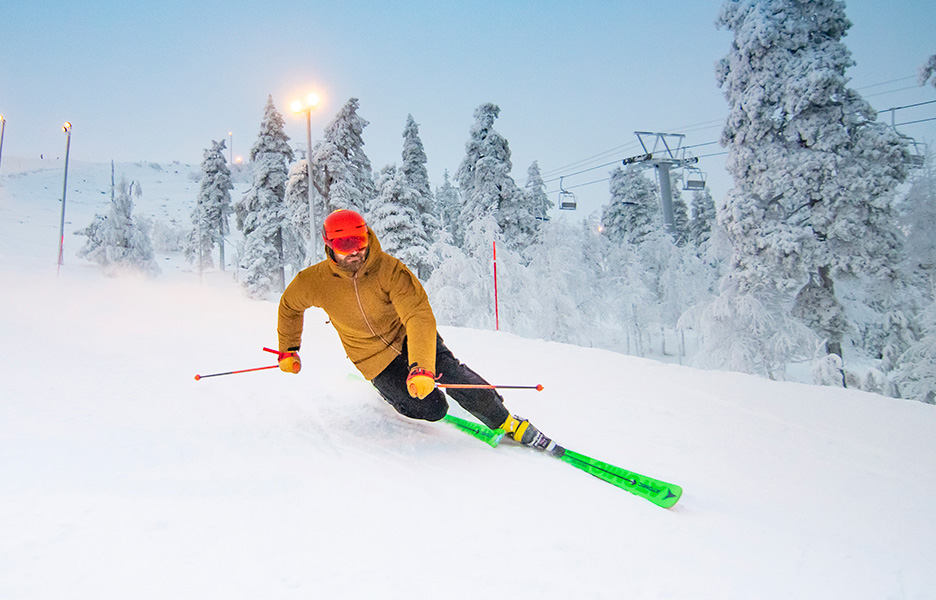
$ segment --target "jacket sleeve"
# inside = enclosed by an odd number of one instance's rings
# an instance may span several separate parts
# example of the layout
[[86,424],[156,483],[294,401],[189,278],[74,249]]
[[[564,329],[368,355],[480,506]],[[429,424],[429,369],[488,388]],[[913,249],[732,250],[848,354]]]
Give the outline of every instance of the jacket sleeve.
[[436,344],[436,321],[426,293],[420,282],[401,262],[393,275],[390,291],[390,298],[399,317],[406,330],[409,365],[417,365],[435,373]]
[[279,348],[280,352],[296,351],[300,348],[304,319],[304,311],[313,305],[311,278],[308,273],[300,273],[289,285],[281,297],[278,309],[278,324],[277,328]]

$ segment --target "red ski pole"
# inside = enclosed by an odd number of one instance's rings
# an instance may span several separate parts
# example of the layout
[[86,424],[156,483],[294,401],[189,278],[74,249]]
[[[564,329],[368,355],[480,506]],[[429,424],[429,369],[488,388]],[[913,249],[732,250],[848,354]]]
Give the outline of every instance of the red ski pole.
[[[203,375],[196,374],[194,378],[198,381],[204,378],[228,375],[245,373],[249,372],[279,368],[279,364],[267,366],[247,369]],[[264,347],[263,350],[269,352],[279,355],[279,351]],[[298,363],[293,366],[294,372],[298,372]]]
[[533,386],[496,385],[484,384],[449,384],[437,383],[436,386],[440,388],[459,389],[527,389],[539,391],[543,391],[544,387],[540,384]]
[[280,365],[270,365],[272,366],[267,366],[234,371],[210,374],[204,375],[200,375],[196,374],[194,378],[198,381],[204,378],[228,375],[237,374],[255,371],[271,369],[278,368]]

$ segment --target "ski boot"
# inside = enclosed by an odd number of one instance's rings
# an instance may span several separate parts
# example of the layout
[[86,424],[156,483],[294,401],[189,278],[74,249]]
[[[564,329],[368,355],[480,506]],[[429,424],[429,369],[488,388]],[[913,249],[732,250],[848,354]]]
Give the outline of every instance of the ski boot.
[[499,428],[505,431],[505,436],[521,444],[557,457],[561,457],[565,452],[563,448],[541,432],[526,419],[510,415]]

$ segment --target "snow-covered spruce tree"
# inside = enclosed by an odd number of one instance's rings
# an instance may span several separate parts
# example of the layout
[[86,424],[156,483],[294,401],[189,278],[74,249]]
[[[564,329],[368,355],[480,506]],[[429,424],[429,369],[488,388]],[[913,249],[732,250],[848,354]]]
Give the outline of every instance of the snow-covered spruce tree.
[[444,172],[444,178],[442,186],[436,188],[435,197],[436,206],[435,211],[440,228],[452,236],[454,235],[454,230],[460,218],[461,202],[459,191],[451,182],[447,168]]
[[[422,278],[429,270],[429,248],[431,241],[424,233],[422,216],[411,203],[412,197],[407,198],[407,182],[401,170],[392,165],[386,165],[379,173],[377,182],[378,196],[371,202],[368,214],[368,224],[378,236],[383,250],[399,259]],[[424,273],[419,273],[420,267]]]
[[923,169],[915,177],[909,190],[900,205],[900,223],[906,234],[906,246],[908,269],[921,277],[928,282],[928,288],[932,289],[936,284],[936,210],[936,164],[933,153],[929,152],[925,158]]
[[696,322],[701,342],[693,361],[697,367],[738,371],[763,375],[771,379],[785,379],[785,366],[793,359],[813,356],[813,347],[818,341],[815,335],[798,320],[788,315],[788,298],[770,281],[757,281],[751,271],[733,270],[721,279],[717,297],[694,307],[693,312],[697,317]]
[[201,267],[213,267],[211,252],[216,244],[219,249],[219,262],[221,270],[225,269],[224,236],[230,232],[229,217],[232,211],[230,190],[233,189],[231,174],[224,156],[225,141],[212,141],[212,146],[204,151],[198,195],[191,215],[193,227],[189,235],[189,242],[186,246],[186,256],[190,263],[201,259]]
[[893,377],[898,387],[900,396],[904,398],[913,399],[930,404],[936,404],[936,338],[936,303],[931,300],[929,306],[920,316],[920,325],[921,335],[899,358]]
[[363,130],[369,123],[358,115],[359,100],[351,97],[324,131],[324,139],[315,145],[312,158],[313,184],[318,192],[323,198],[326,209],[325,216],[338,209],[351,209],[363,214],[371,200],[377,195],[371,164],[364,151]]
[[599,244],[607,241],[584,223],[570,223],[563,218],[543,224],[540,228],[537,250],[529,264],[528,289],[524,291],[530,305],[528,313],[536,318],[536,331],[531,335],[542,339],[585,346],[596,345],[608,320],[607,306],[599,307],[596,271],[593,267],[595,255],[602,254]]
[[929,81],[936,88],[936,55],[932,55],[928,59],[920,68],[919,79],[919,83],[921,86],[925,85]]
[[[313,186],[312,190],[312,201],[314,206],[316,227],[314,231],[311,226],[311,217],[308,193],[309,189],[307,171],[309,163],[305,158],[293,164],[290,168],[287,178],[285,199],[287,218],[291,226],[291,230],[296,236],[297,248],[294,256],[287,256],[287,262],[296,268],[300,269],[315,262],[317,249],[322,246],[321,227],[324,219],[328,213],[324,198]],[[293,260],[299,261],[293,265]]]
[[493,214],[504,235],[505,243],[512,248],[525,248],[533,244],[536,227],[536,221],[526,204],[523,195],[510,174],[512,169],[510,149],[507,140],[493,129],[493,125],[500,112],[500,108],[488,102],[476,108],[474,114],[475,121],[470,130],[465,156],[456,174],[456,178],[463,201],[458,226],[454,232],[455,242],[464,247],[467,228],[474,221]]
[[655,184],[642,174],[641,170],[630,166],[625,169],[617,167],[612,171],[609,185],[611,196],[610,203],[602,208],[601,224],[603,233],[615,243],[640,244],[648,235],[660,229],[659,216],[660,208]]
[[643,287],[647,290],[650,301],[648,307],[642,307],[647,325],[658,324],[660,335],[660,352],[667,355],[666,332],[678,332],[680,318],[691,306],[712,298],[711,289],[714,284],[713,270],[708,268],[691,245],[679,246],[670,234],[662,229],[657,229],[646,237],[636,248],[637,264],[637,275]]
[[527,180],[522,192],[526,195],[526,203],[529,207],[534,218],[541,223],[548,220],[548,211],[552,209],[555,205],[549,198],[546,192],[546,187],[541,174],[538,162],[534,161],[527,170]]
[[689,238],[689,210],[687,204],[682,196],[682,178],[676,173],[671,173],[672,181],[671,180],[672,199],[674,218],[674,226],[673,237],[676,244],[681,247],[685,245]]
[[251,187],[236,207],[238,226],[243,230],[245,239],[242,266],[247,270],[243,283],[248,295],[253,298],[262,299],[272,292],[282,292],[285,287],[286,241],[296,238],[283,230],[289,228],[284,199],[288,170],[287,166],[294,156],[284,129],[284,120],[269,96],[258,136],[250,151],[253,179]]
[[412,116],[408,114],[403,134],[404,142],[402,153],[402,160],[399,172],[402,186],[400,200],[403,205],[412,208],[415,216],[410,226],[412,232],[408,234],[412,262],[404,261],[424,282],[431,274],[431,264],[428,254],[428,250],[432,242],[434,232],[438,229],[438,223],[433,213],[434,202],[426,168],[427,158],[422,141],[419,136],[419,129]]
[[716,210],[714,200],[708,188],[693,192],[689,226],[689,238],[692,243],[698,247],[705,243],[711,238],[712,228],[716,218]]
[[472,221],[464,231],[465,238],[463,247],[437,244],[434,248],[445,256],[435,268],[425,287],[432,302],[433,310],[440,324],[486,329],[493,328],[495,320],[492,268],[492,243],[500,238],[500,230],[492,213],[482,218]]
[[[723,223],[735,249],[733,269],[751,274],[750,285],[772,285],[784,291],[807,285],[798,296],[799,314],[808,318],[807,324],[826,341],[826,352],[841,355],[841,344],[848,321],[835,293],[834,278],[854,274],[880,278],[894,278],[893,266],[899,262],[900,247],[890,203],[890,194],[906,176],[907,147],[893,130],[876,121],[876,112],[855,92],[847,88],[845,70],[854,63],[842,39],[850,25],[844,14],[844,3],[836,0],[725,0],[716,24],[735,33],[731,51],[718,65],[717,78],[731,109],[721,140],[729,148],[728,166],[736,185],[729,193]],[[742,291],[751,287],[743,283],[735,288]]]
[[594,249],[585,264],[594,275],[593,292],[594,306],[599,312],[593,316],[597,328],[593,330],[595,345],[643,357],[650,348],[647,338],[659,322],[657,309],[652,296],[645,286],[641,276],[643,267],[640,263],[637,245],[615,241],[600,233],[595,237],[588,237],[593,242],[588,246]]
[[133,183],[129,184],[123,178],[116,187],[116,193],[106,216],[97,215],[87,228],[75,232],[76,235],[83,235],[87,237],[86,243],[78,252],[79,257],[87,258],[102,265],[105,274],[115,275],[122,269],[134,270],[150,275],[156,275],[161,271],[156,263],[149,234],[134,218],[132,214],[133,205],[132,194]]

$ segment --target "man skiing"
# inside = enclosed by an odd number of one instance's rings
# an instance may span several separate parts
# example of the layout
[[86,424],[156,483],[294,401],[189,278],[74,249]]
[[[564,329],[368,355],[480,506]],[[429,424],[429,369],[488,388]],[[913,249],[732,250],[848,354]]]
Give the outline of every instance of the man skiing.
[[[300,271],[281,296],[278,313],[279,365],[284,372],[298,373],[301,365],[299,355],[304,311],[312,306],[322,308],[337,331],[348,357],[393,408],[405,417],[430,421],[441,420],[449,410],[446,398],[435,382],[488,385],[483,378],[456,359],[437,332],[434,314],[422,285],[400,260],[382,251],[378,240],[361,215],[351,210],[336,210],[325,219],[322,230],[327,259]],[[511,439],[540,450],[552,451],[557,445],[525,419],[511,415],[504,405],[502,397],[492,389],[451,389],[448,393],[464,408],[491,429],[503,429]]]

